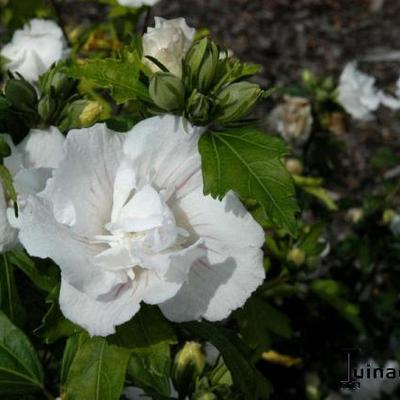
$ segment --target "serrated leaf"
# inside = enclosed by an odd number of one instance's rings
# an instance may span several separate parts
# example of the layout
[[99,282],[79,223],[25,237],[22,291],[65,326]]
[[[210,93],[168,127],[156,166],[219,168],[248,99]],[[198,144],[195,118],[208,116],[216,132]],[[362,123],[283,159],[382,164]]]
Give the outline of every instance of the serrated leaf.
[[63,389],[62,398],[70,400],[118,400],[122,393],[128,360],[130,356],[130,352],[126,349],[109,344],[105,338],[93,337],[95,338],[89,338],[81,343],[76,350],[69,365],[68,372],[64,374],[65,383]]
[[211,342],[220,352],[228,368],[232,375],[233,381],[242,393],[244,400],[249,400],[268,399],[271,392],[271,388],[269,383],[255,368],[249,360],[250,355],[243,342],[230,331],[217,325],[207,322],[187,322],[180,325],[184,328],[189,331],[191,335]]
[[39,360],[33,347],[26,336],[15,326],[10,321],[3,312],[0,312],[0,395],[22,394],[35,392],[43,388],[43,372]]
[[86,79],[102,88],[110,89],[113,96],[117,103],[123,103],[130,100],[140,99],[146,101],[150,101],[147,88],[139,79],[140,69],[138,65],[126,61],[113,59],[94,59],[88,60],[83,64],[74,65],[65,69],[64,72],[69,76],[79,79]]
[[298,210],[292,179],[280,160],[287,152],[285,145],[280,139],[269,136],[255,129],[243,128],[236,128],[218,132],[209,132],[200,137],[199,148],[202,159],[202,169],[204,181],[204,193],[221,199],[229,190],[234,190],[241,198],[251,198],[257,200],[273,223],[293,235],[297,233],[297,225],[295,215]]

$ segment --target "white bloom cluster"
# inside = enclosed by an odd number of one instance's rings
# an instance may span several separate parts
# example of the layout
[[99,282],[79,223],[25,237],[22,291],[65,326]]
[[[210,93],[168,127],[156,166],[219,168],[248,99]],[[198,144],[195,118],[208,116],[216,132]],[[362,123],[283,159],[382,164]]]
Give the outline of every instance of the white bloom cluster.
[[[23,194],[18,218],[9,215],[10,223],[19,230],[18,238],[30,255],[45,258],[52,258],[60,267],[62,277],[60,303],[64,315],[93,335],[107,335],[115,332],[115,326],[128,321],[139,309],[141,303],[158,304],[166,317],[174,321],[196,320],[202,317],[211,321],[224,319],[235,309],[243,305],[245,301],[264,279],[262,245],[264,241],[264,232],[233,193],[228,193],[221,202],[204,195],[200,155],[196,146],[202,129],[190,126],[178,117],[166,115],[148,119],[139,123],[127,134],[116,133],[99,124],[87,129],[72,130],[68,134],[63,145],[58,132],[33,131],[6,162],[13,173],[18,191]],[[20,153],[23,167],[14,168],[12,164]],[[56,167],[50,179],[47,167]],[[25,186],[19,186],[20,176]]]
[[68,49],[61,28],[54,22],[49,20],[33,19],[21,29],[14,32],[11,42],[4,46],[1,50],[0,54],[5,60],[4,68],[13,72],[18,72],[27,80],[32,82],[37,81],[39,76],[45,72],[54,63],[66,57],[68,53]]
[[[356,119],[367,121],[373,119],[373,112],[377,110],[380,104],[395,110],[400,108],[400,98],[385,94],[383,91],[378,89],[375,84],[375,78],[358,70],[355,61],[346,65],[340,77],[339,85],[337,89],[338,93],[338,100],[345,110]],[[396,96],[400,95],[400,77],[397,83],[397,87]]]
[[[195,33],[195,29],[188,26],[184,18],[180,18],[169,20],[164,19],[159,17],[155,17],[155,28],[149,27],[143,37],[143,52],[144,56],[150,56],[156,59],[167,68],[170,72],[179,77],[182,75],[182,61],[193,42]],[[160,71],[158,66],[146,58],[144,58],[145,64],[154,72]]]

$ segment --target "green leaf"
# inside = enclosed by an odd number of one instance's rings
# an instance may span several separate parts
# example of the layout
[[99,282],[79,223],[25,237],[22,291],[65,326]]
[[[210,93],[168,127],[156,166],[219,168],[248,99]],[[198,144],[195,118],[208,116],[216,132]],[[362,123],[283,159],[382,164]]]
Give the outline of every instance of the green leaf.
[[8,254],[6,253],[1,256],[0,267],[0,307],[3,312],[15,323],[20,326],[22,325],[25,318],[25,312],[22,306],[18,292],[16,287],[14,273],[14,268],[11,264],[8,258]]
[[50,344],[53,343],[61,338],[70,336],[81,331],[81,329],[70,321],[65,318],[61,312],[58,301],[59,293],[59,286],[55,286],[46,299],[46,302],[51,304],[49,309],[42,319],[42,325],[34,331],[36,334],[43,339],[46,344]]
[[34,392],[43,388],[43,372],[38,358],[33,347],[26,336],[16,327],[9,320],[4,313],[0,312],[0,395],[22,394]]
[[[130,355],[128,350],[109,344],[105,338],[95,337],[93,338],[83,339],[80,345],[75,349],[70,350],[63,362],[64,370],[62,377],[65,382],[63,388],[62,398],[70,400],[119,400],[123,387],[127,366]],[[82,333],[81,335],[88,336]]]
[[169,397],[170,391],[169,381],[171,362],[170,345],[177,343],[175,333],[170,322],[163,316],[158,307],[145,305],[142,305],[140,312],[131,320],[125,324],[117,328],[116,334],[108,338],[109,342],[133,351],[129,362],[128,373],[133,380],[135,385],[144,389],[150,394],[156,394]]
[[365,330],[361,319],[359,315],[360,311],[357,305],[347,301],[344,297],[346,293],[345,287],[336,281],[328,279],[319,279],[311,282],[311,290],[321,298],[327,302],[333,307],[360,332],[364,332]]
[[187,322],[180,325],[189,332],[191,335],[211,342],[220,352],[224,360],[232,375],[233,380],[235,384],[243,394],[243,399],[247,400],[268,399],[270,391],[266,389],[270,387],[270,383],[257,373],[258,372],[249,360],[250,356],[249,352],[242,341],[230,331],[217,325],[206,322]]
[[292,335],[292,331],[289,318],[284,314],[269,304],[261,300],[253,298],[246,303],[245,307],[239,310],[235,314],[239,324],[241,334],[246,343],[251,347],[258,350],[259,353],[269,349],[271,340],[269,333],[273,333],[284,338],[289,339]]
[[115,334],[108,338],[109,342],[132,350],[145,348],[162,343],[167,343],[172,344],[176,343],[175,333],[170,322],[163,316],[158,307],[146,305],[142,305],[140,311],[128,322],[118,327]]
[[133,350],[128,366],[128,374],[133,380],[134,385],[143,389],[150,395],[155,394],[166,396],[170,396],[170,376],[171,364],[170,343],[162,342],[151,346],[147,348]]
[[218,132],[209,132],[200,137],[199,148],[201,154],[205,193],[221,199],[230,190],[234,190],[241,198],[251,198],[257,200],[264,209],[267,215],[278,227],[283,228],[292,235],[296,235],[297,227],[295,216],[298,209],[295,199],[295,192],[292,179],[280,160],[287,152],[285,145],[280,139],[269,136],[255,129],[243,128],[237,128]]
[[46,272],[47,273],[41,273],[31,258],[22,250],[14,250],[7,253],[8,258],[10,262],[24,272],[38,288],[43,290],[49,292],[58,284],[57,279]]
[[129,100],[141,99],[139,100],[149,101],[148,91],[146,85],[139,81],[140,65],[125,61],[113,59],[91,59],[80,65],[74,65],[65,69],[64,72],[70,76],[79,79],[86,79],[100,87],[110,89],[113,96],[118,103],[123,103]]

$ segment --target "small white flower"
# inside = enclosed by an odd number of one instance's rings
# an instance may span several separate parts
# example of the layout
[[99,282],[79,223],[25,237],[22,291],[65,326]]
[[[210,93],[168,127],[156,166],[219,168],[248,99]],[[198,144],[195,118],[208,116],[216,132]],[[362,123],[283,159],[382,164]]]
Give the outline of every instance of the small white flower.
[[356,67],[356,63],[348,63],[341,74],[338,89],[338,102],[344,107],[347,112],[357,119],[364,120],[370,120],[374,117],[371,112],[376,110],[378,108],[381,101],[381,94],[375,86],[375,78],[359,71]]
[[42,258],[50,257],[60,266],[62,274],[60,305],[65,316],[94,335],[104,336],[114,333],[116,326],[129,320],[140,309],[140,303],[158,304],[166,317],[174,321],[196,320],[202,317],[209,320],[225,319],[231,311],[243,305],[245,301],[264,279],[261,247],[264,241],[264,232],[233,193],[228,193],[221,202],[204,195],[200,156],[197,147],[200,129],[191,126],[178,117],[166,115],[143,120],[125,135],[108,130],[104,124],[98,124],[90,128],[70,131],[65,142],[65,157],[42,193],[29,197],[20,218],[21,228],[19,238],[30,254]]
[[[46,130],[32,130],[22,142],[15,147],[9,135],[4,137],[11,148],[11,155],[4,159],[4,164],[10,172],[13,178],[14,186],[18,195],[18,205],[23,208],[24,200],[28,195],[42,191],[45,187],[47,179],[50,177],[52,169],[58,166],[58,164],[62,157],[64,137],[54,126]],[[0,252],[8,250],[16,246],[17,242],[17,233],[15,222],[14,209],[6,200],[2,184],[0,184]]]
[[157,2],[158,4],[159,0],[117,0],[120,5],[127,7],[131,7],[138,8],[144,6],[154,6]]
[[4,68],[13,72],[18,72],[27,80],[32,82],[37,81],[39,76],[45,72],[52,64],[66,57],[68,52],[65,40],[61,28],[54,22],[49,20],[33,19],[20,30],[15,31],[11,42],[3,47],[0,54],[6,60]]
[[[144,56],[151,56],[156,59],[161,63],[172,73],[179,77],[182,75],[182,61],[191,45],[195,34],[195,29],[188,26],[184,18],[180,18],[169,20],[164,19],[159,17],[155,17],[155,28],[149,27],[143,37],[143,52]],[[148,59],[144,58],[144,62],[148,65],[153,72],[159,71],[158,67]]]
[[395,236],[400,236],[400,214],[396,214],[393,218],[390,223],[390,228],[392,232]]

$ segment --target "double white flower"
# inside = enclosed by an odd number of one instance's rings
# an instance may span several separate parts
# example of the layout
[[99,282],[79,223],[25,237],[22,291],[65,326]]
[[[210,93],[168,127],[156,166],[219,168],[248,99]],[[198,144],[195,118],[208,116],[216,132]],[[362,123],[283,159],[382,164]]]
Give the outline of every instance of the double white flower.
[[127,7],[131,7],[138,8],[144,6],[154,6],[157,2],[158,4],[159,0],[118,0],[118,3],[123,6]]
[[[170,72],[179,77],[182,75],[182,61],[193,42],[195,33],[195,29],[188,26],[184,18],[180,18],[169,20],[164,19],[160,17],[155,17],[155,28],[149,27],[143,37],[143,52],[144,56],[150,56],[156,59],[166,67]],[[144,57],[144,61],[152,71],[156,72],[160,70],[157,65]]]
[[[18,195],[19,208],[23,208],[25,199],[28,195],[37,193],[42,191],[45,187],[47,179],[51,176],[52,169],[58,166],[59,161],[62,160],[64,136],[59,132],[57,128],[52,127],[47,130],[32,130],[24,140],[15,147],[9,136],[4,136],[11,149],[11,155],[4,159],[4,164],[10,172],[13,178],[15,188]],[[17,245],[17,230],[10,225],[10,221],[16,224],[14,213],[14,208],[7,202],[2,185],[0,183],[0,252],[6,251],[11,249]]]
[[19,219],[20,240],[31,255],[44,258],[51,257],[62,270],[60,305],[65,316],[94,335],[107,335],[115,332],[115,326],[129,320],[140,309],[140,303],[158,304],[166,317],[175,321],[195,320],[203,317],[209,320],[221,320],[243,304],[264,279],[261,247],[264,241],[264,231],[253,219],[234,194],[230,192],[221,202],[204,195],[200,156],[197,147],[200,130],[183,123],[182,119],[172,116],[150,118],[140,122],[127,134],[121,134],[108,130],[104,124],[98,124],[91,128],[70,131],[64,145],[65,157],[41,194],[29,196]]
[[14,32],[11,42],[3,47],[0,54],[5,60],[4,68],[13,72],[18,72],[27,80],[32,82],[37,81],[39,76],[45,72],[54,63],[66,57],[68,53],[67,45],[64,38],[63,33],[59,26],[54,22],[49,20],[33,19],[21,29]]

